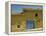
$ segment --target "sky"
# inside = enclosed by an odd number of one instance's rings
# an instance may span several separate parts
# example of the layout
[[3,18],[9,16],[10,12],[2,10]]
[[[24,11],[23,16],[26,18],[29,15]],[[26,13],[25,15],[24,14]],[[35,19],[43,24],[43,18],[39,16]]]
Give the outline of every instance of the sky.
[[23,10],[23,8],[30,8],[34,9],[39,8],[43,8],[43,6],[38,5],[40,6],[36,5],[23,5],[11,4],[11,10],[14,11],[13,13],[17,12],[15,13],[21,13]]

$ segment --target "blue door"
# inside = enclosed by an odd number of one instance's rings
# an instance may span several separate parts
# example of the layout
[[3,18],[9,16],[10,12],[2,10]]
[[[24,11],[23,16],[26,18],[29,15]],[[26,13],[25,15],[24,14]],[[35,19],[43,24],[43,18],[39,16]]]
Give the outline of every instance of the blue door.
[[27,20],[26,23],[26,27],[27,29],[31,29],[35,28],[35,26],[34,21],[30,20]]

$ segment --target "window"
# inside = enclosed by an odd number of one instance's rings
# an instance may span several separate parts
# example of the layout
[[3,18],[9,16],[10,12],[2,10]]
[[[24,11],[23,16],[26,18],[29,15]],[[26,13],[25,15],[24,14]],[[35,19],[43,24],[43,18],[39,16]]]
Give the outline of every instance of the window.
[[20,28],[20,25],[17,25],[17,28]]

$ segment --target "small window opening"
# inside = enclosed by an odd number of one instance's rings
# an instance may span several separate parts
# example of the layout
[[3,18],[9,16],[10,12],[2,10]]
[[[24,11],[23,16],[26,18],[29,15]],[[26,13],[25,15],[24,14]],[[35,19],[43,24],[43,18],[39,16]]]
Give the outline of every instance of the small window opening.
[[36,17],[39,15],[36,13],[35,16]]
[[17,25],[17,28],[20,28],[20,25]]

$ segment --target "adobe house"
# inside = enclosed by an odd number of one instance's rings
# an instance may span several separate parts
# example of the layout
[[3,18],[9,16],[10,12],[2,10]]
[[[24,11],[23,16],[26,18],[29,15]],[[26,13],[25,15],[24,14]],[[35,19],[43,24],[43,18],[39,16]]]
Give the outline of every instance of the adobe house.
[[32,8],[23,8],[23,12],[19,14],[12,14],[11,17],[11,22],[12,26],[11,24],[12,28],[11,26],[12,30],[10,31],[14,32],[25,31],[26,31],[26,19],[28,16],[30,20],[35,20],[35,26],[36,28],[40,28],[43,27],[42,23],[43,25],[43,20],[40,18],[42,18],[41,15],[42,17],[42,12],[32,12]]

